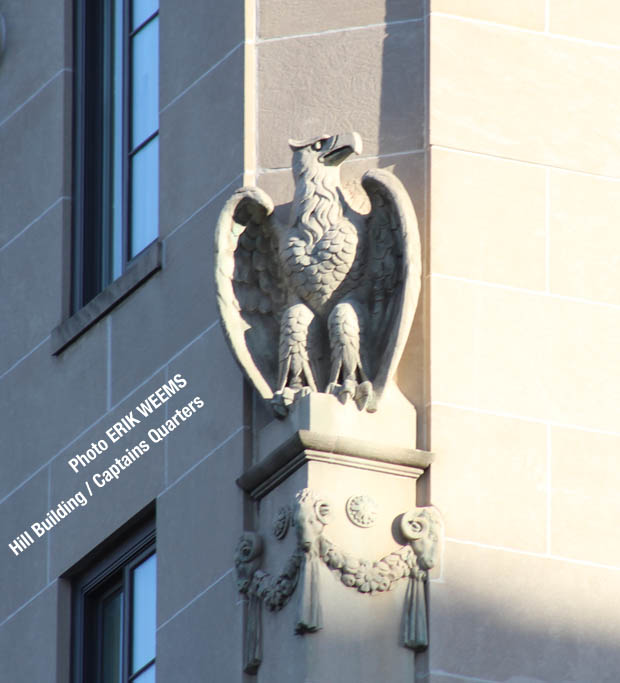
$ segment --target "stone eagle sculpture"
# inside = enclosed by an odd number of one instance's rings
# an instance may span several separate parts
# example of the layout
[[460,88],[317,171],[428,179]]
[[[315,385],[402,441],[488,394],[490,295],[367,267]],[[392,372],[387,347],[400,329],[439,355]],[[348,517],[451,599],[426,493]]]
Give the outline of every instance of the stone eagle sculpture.
[[275,217],[273,200],[258,187],[246,187],[236,191],[223,207],[215,231],[215,268],[218,305],[226,336],[240,365],[263,398],[271,403],[277,417],[284,417],[297,397],[314,391],[334,394],[343,403],[353,399],[360,410],[375,411],[384,389],[394,373],[411,326],[419,294],[421,263],[417,222],[411,201],[399,180],[386,170],[368,170],[360,181],[371,203],[368,214],[355,210],[340,180],[340,165],[351,153],[361,153],[362,143],[359,134],[322,135],[305,141],[288,141],[293,153],[294,196],[289,224],[283,226]]

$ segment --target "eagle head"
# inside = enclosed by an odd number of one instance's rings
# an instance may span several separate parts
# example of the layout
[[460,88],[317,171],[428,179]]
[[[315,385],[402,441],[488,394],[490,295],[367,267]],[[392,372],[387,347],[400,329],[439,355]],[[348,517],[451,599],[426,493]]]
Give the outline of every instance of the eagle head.
[[311,250],[330,226],[336,224],[343,215],[340,187],[340,164],[353,152],[360,153],[362,149],[361,137],[357,132],[334,135],[322,135],[309,140],[301,141],[288,140],[293,153],[293,161],[292,168],[295,181],[295,194],[291,209],[291,224],[297,226],[306,244],[307,249]]
[[317,175],[321,177],[334,173],[338,177],[338,166],[352,153],[360,154],[362,150],[362,143],[361,136],[356,132],[334,135],[323,135],[303,141],[289,140],[289,145],[293,152],[293,173],[295,178],[309,174],[313,176]]

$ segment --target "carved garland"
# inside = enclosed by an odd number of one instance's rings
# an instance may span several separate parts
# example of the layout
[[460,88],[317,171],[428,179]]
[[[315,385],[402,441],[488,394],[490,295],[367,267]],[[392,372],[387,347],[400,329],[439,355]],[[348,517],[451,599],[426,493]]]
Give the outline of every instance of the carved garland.
[[260,618],[260,606],[262,602],[271,611],[279,611],[288,603],[298,584],[302,584],[295,630],[298,634],[319,631],[322,627],[318,566],[320,560],[336,574],[344,585],[367,595],[390,590],[397,581],[404,578],[409,580],[406,597],[403,636],[403,646],[416,651],[424,650],[428,645],[428,633],[425,584],[428,578],[428,570],[433,567],[436,559],[438,516],[434,508],[417,508],[404,514],[401,521],[401,531],[409,543],[377,561],[361,559],[348,554],[322,535],[329,513],[329,505],[307,488],[297,494],[295,506],[291,510],[291,525],[297,529],[298,544],[281,573],[275,577],[259,568],[263,547],[262,538],[255,532],[245,532],[241,538],[234,557],[239,591],[248,596],[249,600],[244,657],[244,671],[255,674],[261,661],[262,641]]

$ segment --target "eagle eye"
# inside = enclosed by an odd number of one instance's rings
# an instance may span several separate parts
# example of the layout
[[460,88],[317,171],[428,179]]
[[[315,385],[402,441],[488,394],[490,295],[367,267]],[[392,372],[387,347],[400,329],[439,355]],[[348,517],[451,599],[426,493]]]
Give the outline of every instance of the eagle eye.
[[324,142],[325,141],[321,140],[319,141],[318,141],[313,144],[313,149],[317,151],[321,150],[324,144]]

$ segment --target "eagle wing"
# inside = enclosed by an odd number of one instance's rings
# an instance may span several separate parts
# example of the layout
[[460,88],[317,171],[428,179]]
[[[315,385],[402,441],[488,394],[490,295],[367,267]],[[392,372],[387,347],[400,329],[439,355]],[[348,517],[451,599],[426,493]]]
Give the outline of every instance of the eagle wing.
[[277,228],[273,214],[274,206],[270,196],[258,188],[242,188],[234,193],[222,209],[215,231],[215,274],[218,305],[226,336],[237,360],[264,399],[271,400],[277,379],[277,344],[281,312],[285,297],[278,252]]
[[388,381],[393,377],[402,354],[413,320],[420,291],[421,267],[420,240],[416,216],[409,196],[402,184],[392,173],[382,170],[370,170],[363,175],[362,184],[370,199],[371,210],[366,219],[368,242],[368,270],[370,302],[367,338],[367,344],[372,365],[371,375],[376,396],[380,397]]

